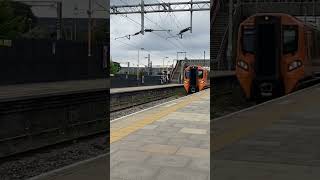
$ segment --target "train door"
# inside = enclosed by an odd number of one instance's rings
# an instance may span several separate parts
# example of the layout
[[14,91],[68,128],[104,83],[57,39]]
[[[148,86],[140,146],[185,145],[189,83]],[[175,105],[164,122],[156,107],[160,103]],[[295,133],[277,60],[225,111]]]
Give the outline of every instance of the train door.
[[280,52],[281,44],[281,28],[280,24],[281,22],[279,17],[271,16],[259,16],[255,18],[256,30],[256,53],[255,66],[256,82],[258,86],[258,90],[260,91],[260,95],[269,96],[273,95],[274,87],[278,87],[277,83],[279,83],[280,77],[280,62],[281,50]]
[[197,87],[197,80],[198,72],[198,68],[194,66],[193,66],[191,67],[190,68],[190,92],[192,93],[197,91],[198,90]]
[[206,84],[206,80],[204,78],[206,77],[205,72],[206,71],[202,69],[198,69],[198,87],[199,91],[203,90]]

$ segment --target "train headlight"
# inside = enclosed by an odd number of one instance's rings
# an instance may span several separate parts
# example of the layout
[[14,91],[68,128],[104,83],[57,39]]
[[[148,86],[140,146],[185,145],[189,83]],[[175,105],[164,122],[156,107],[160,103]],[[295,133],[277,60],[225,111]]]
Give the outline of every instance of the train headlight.
[[249,67],[248,63],[244,62],[246,61],[241,60],[240,59],[237,63],[238,66],[243,69],[247,71],[248,71]]
[[292,62],[288,65],[288,71],[291,71],[296,69],[302,66],[302,62],[300,60],[296,60]]

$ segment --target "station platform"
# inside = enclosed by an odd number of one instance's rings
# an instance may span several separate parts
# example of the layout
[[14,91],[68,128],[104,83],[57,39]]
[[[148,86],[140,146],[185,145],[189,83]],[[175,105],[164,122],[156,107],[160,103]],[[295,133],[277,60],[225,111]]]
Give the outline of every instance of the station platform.
[[213,70],[215,71],[210,71],[210,77],[215,78],[228,77],[237,75],[235,73],[235,71],[231,71],[227,70],[223,71],[219,71]]
[[209,131],[210,123],[210,88],[201,92],[181,98],[117,119],[111,122],[110,137],[110,174],[104,174],[109,172],[109,167],[107,167],[108,156],[107,155],[88,160],[29,179],[32,180],[47,180],[87,179],[104,180],[108,179],[115,180],[166,180],[170,179],[179,180],[209,180],[210,164],[210,151],[209,147],[210,143]]
[[320,175],[320,114],[319,110],[320,104],[320,84],[277,99],[219,118],[213,120],[214,125],[211,130],[213,141],[211,141],[211,154],[213,161],[211,172],[214,179],[225,180],[235,179],[238,180],[284,180],[288,179],[293,180],[303,179],[314,180],[319,179]]
[[137,180],[166,180],[170,179],[179,180],[208,180],[210,168],[210,154],[209,145],[210,139],[209,134],[210,120],[210,92],[208,88],[207,90],[181,98],[166,104],[145,111],[137,114],[113,121],[111,125],[110,176],[112,180]]
[[118,88],[111,88],[110,90],[110,94],[124,93],[128,92],[139,91],[149,90],[165,88],[178,87],[183,87],[183,84],[164,84],[162,85],[143,86],[132,87]]
[[91,92],[93,91],[108,90],[110,87],[110,80],[103,78],[99,79],[85,80],[61,81],[54,82],[38,83],[19,84],[11,85],[6,85],[0,86],[0,102],[13,101],[44,97],[61,95],[77,93]]

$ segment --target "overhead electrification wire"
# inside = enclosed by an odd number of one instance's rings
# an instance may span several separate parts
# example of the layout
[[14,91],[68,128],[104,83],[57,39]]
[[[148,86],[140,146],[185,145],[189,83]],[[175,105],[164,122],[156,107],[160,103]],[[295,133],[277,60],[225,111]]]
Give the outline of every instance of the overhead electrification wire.
[[[162,29],[165,29],[157,23],[153,21],[149,18],[145,16],[146,19],[151,22],[157,26]],[[171,32],[167,32],[170,36],[174,36]],[[168,38],[161,37],[163,38],[168,41],[169,41]],[[180,43],[182,42],[176,41],[182,46],[184,46]]]
[[[172,42],[173,41],[168,40],[165,38],[154,32],[151,33],[153,33],[161,38],[162,38],[170,43],[175,47],[179,49],[180,49],[177,45]],[[156,25],[162,29],[165,29],[162,27],[158,24],[152,21],[152,20],[145,16],[145,18]],[[124,16],[127,18],[139,25],[140,25],[142,24],[138,22],[133,20],[134,19],[128,18],[130,17]],[[183,47],[182,44],[181,46]]]
[[[175,38],[176,41],[180,47],[179,47],[174,43],[166,38],[158,34],[159,33],[151,32],[160,38],[164,39],[165,40],[175,47],[175,48],[180,49],[187,49],[181,42],[179,38]],[[175,19],[174,23],[175,23],[178,29],[182,29],[178,27],[180,26],[181,27],[182,25],[175,14],[173,13],[169,13],[170,17],[172,17],[171,14],[173,15]],[[129,17],[125,15],[120,15],[125,18],[126,18],[131,21],[134,22],[135,25],[140,27],[141,25],[142,24]],[[164,28],[160,25],[149,18],[145,16],[146,20],[150,21],[152,23],[158,27],[162,30],[166,29]],[[117,41],[127,45],[131,47],[139,49],[138,47],[124,42],[119,40],[117,40]],[[127,5],[129,4],[127,3],[122,0],[119,0],[123,3]],[[172,33],[168,32],[166,33],[171,34],[169,35],[173,36]],[[161,2],[165,3],[167,3],[162,0],[161,1]],[[189,53],[188,56],[193,57]],[[168,17],[168,13],[167,15],[166,19]],[[159,2],[158,0],[156,1]]]

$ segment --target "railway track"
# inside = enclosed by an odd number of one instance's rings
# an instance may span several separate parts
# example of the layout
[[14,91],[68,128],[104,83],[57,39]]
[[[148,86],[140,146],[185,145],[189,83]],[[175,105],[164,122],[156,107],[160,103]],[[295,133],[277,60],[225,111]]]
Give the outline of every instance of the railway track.
[[[106,91],[95,91],[83,93],[52,96],[1,103],[0,108],[1,123],[2,130],[0,134],[0,158],[6,157],[25,152],[53,145],[107,132],[109,128],[108,109],[106,105],[109,100]],[[111,94],[110,99],[111,113],[121,115],[125,115],[131,112],[153,105],[171,98],[183,96],[185,94],[181,85],[172,87],[129,92],[115,93]]]
[[183,96],[186,94],[183,85],[169,85],[167,86],[157,86],[157,88],[151,89],[144,89],[138,88],[131,91],[122,90],[116,91],[110,93],[110,111],[111,113],[123,110],[155,101],[168,98],[174,96]]
[[105,132],[108,126],[105,122],[108,113],[105,107],[106,101],[108,101],[105,91],[92,91],[92,92],[69,94],[14,101],[2,102],[0,106],[1,124],[2,130],[0,134],[0,157],[5,157],[24,152],[59,143],[98,133],[99,132]]

